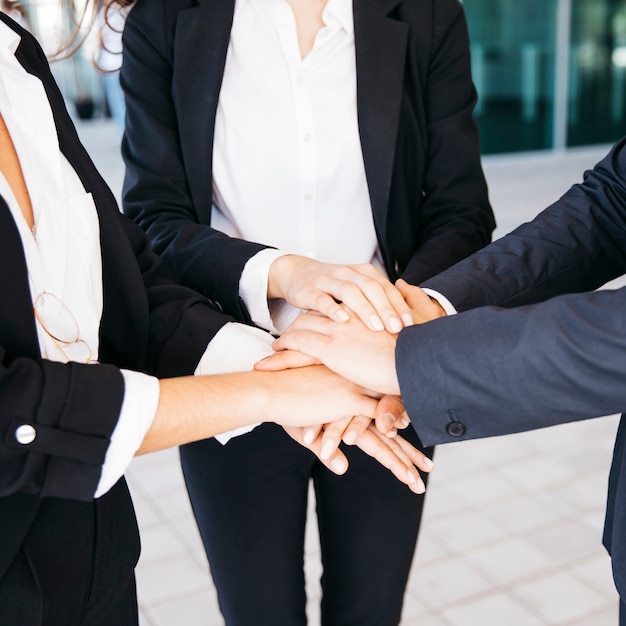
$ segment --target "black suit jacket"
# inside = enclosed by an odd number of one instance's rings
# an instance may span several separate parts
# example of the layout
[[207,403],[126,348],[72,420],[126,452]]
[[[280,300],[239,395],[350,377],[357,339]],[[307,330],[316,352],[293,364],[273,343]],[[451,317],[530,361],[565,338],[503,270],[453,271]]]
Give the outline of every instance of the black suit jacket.
[[[392,279],[401,275],[412,283],[420,282],[488,243],[494,223],[480,161],[477,132],[471,115],[477,97],[471,80],[467,27],[459,0],[354,0],[358,119],[364,161],[377,236],[387,272]],[[228,238],[210,228],[214,124],[233,16],[234,0],[139,0],[129,15],[124,32],[124,55],[121,78],[127,104],[126,134],[122,147],[127,169],[124,187],[124,211],[147,231],[155,250],[171,264],[178,279],[221,303],[226,311],[245,315],[238,297],[239,277],[246,261],[264,246]]]
[[[163,376],[192,373],[208,342],[229,318],[213,310],[200,295],[173,282],[163,262],[152,252],[144,232],[119,212],[114,198],[81,145],[40,46],[1,12],[0,17],[23,37],[16,56],[25,69],[42,80],[54,113],[61,149],[78,174],[87,192],[92,192],[99,217],[102,258],[104,304],[100,332],[100,365],[64,364],[41,360],[25,259],[18,230],[4,199],[0,199],[0,579],[8,567],[35,517],[43,496],[91,500],[96,489],[110,436],[116,424],[125,390],[120,367],[150,372]],[[33,442],[23,446],[16,441],[15,429],[23,424],[34,425],[37,435]]]
[[[626,407],[626,289],[592,291],[626,272],[626,137],[583,179],[537,218],[424,284],[446,295],[461,313],[402,331],[399,338],[396,357],[403,398],[415,429],[426,445],[505,434],[622,412]],[[622,598],[626,600],[626,423],[623,417],[617,438],[610,480],[604,542],[612,555],[615,580]]]

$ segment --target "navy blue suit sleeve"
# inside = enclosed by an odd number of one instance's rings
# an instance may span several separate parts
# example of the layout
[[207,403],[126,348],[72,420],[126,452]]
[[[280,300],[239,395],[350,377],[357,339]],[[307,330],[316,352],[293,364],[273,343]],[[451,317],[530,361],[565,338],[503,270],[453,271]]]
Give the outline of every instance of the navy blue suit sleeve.
[[572,187],[557,201],[538,215],[533,221],[523,225],[437,276],[421,284],[445,295],[459,311],[486,305],[510,307],[538,302],[559,294],[593,290],[626,272],[626,138],[623,138],[592,170],[585,172],[583,182]]
[[576,185],[532,221],[423,284],[446,295],[462,313],[402,331],[398,342],[396,361],[402,393],[415,428],[425,444],[502,434],[618,412],[626,407],[624,372],[626,365],[626,290],[592,291],[626,271],[626,144],[624,139]]
[[402,396],[413,425],[425,445],[507,434],[621,412],[626,406],[626,288],[613,291],[606,290],[583,294],[571,294],[553,298],[544,303],[512,309],[484,307],[406,329],[399,336],[396,355]]

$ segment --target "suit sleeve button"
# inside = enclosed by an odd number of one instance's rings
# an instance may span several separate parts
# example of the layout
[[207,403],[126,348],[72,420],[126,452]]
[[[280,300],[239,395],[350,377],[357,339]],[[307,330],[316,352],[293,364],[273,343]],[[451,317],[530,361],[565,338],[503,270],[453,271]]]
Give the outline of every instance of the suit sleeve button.
[[24,424],[15,429],[15,437],[18,443],[25,445],[32,443],[36,437],[36,430],[32,425]]
[[463,436],[466,432],[466,428],[464,424],[460,422],[450,422],[446,427],[446,431],[450,436],[455,437],[459,437]]

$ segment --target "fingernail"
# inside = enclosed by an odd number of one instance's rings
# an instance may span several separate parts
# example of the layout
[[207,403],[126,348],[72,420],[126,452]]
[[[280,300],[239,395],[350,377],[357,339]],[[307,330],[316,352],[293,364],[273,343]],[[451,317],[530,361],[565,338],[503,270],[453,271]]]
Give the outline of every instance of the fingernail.
[[432,470],[434,467],[434,463],[430,458],[426,457],[424,459],[424,464],[428,470]]
[[350,430],[344,435],[343,439],[344,443],[348,445],[352,445],[356,442],[357,434],[354,430]]
[[331,455],[337,447],[334,442],[330,441],[326,441],[321,448],[320,457],[323,460],[327,460]]
[[378,316],[373,315],[371,316],[370,317],[370,325],[373,330],[380,331],[384,330],[384,325],[383,323]]
[[381,416],[381,420],[386,433],[394,427],[396,421],[396,417],[391,413],[387,412]]
[[402,416],[399,420],[399,422],[398,423],[401,428],[405,428],[409,426],[410,424],[411,423],[409,418],[405,416]]
[[343,322],[347,322],[350,318],[348,314],[345,310],[341,309],[337,312],[337,317],[338,321]]
[[403,325],[399,318],[395,317],[393,317],[389,319],[389,327],[392,333],[398,333],[402,330],[403,326]]
[[416,493],[423,493],[425,490],[425,485],[422,479],[414,474],[414,472],[409,469],[408,471],[409,485]]
[[389,438],[393,438],[397,436],[397,431],[394,427],[392,430],[388,431],[385,435]]
[[411,314],[409,313],[405,313],[401,316],[405,326],[410,326],[414,324],[413,318]]
[[315,434],[313,430],[311,429],[305,429],[303,433],[303,441],[308,445],[309,445],[313,442],[315,438]]
[[331,463],[331,467],[334,472],[341,473],[345,471],[346,467],[346,463],[344,459],[342,458],[335,458]]

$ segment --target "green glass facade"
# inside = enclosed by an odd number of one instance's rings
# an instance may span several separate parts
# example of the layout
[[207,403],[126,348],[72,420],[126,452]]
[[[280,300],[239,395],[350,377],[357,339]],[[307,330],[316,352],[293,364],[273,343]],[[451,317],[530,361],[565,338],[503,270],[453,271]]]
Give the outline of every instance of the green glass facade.
[[464,5],[468,21],[472,46],[472,70],[479,96],[479,101],[475,115],[481,134],[481,146],[484,154],[548,149],[612,142],[626,133],[626,0],[476,0],[465,0]]

